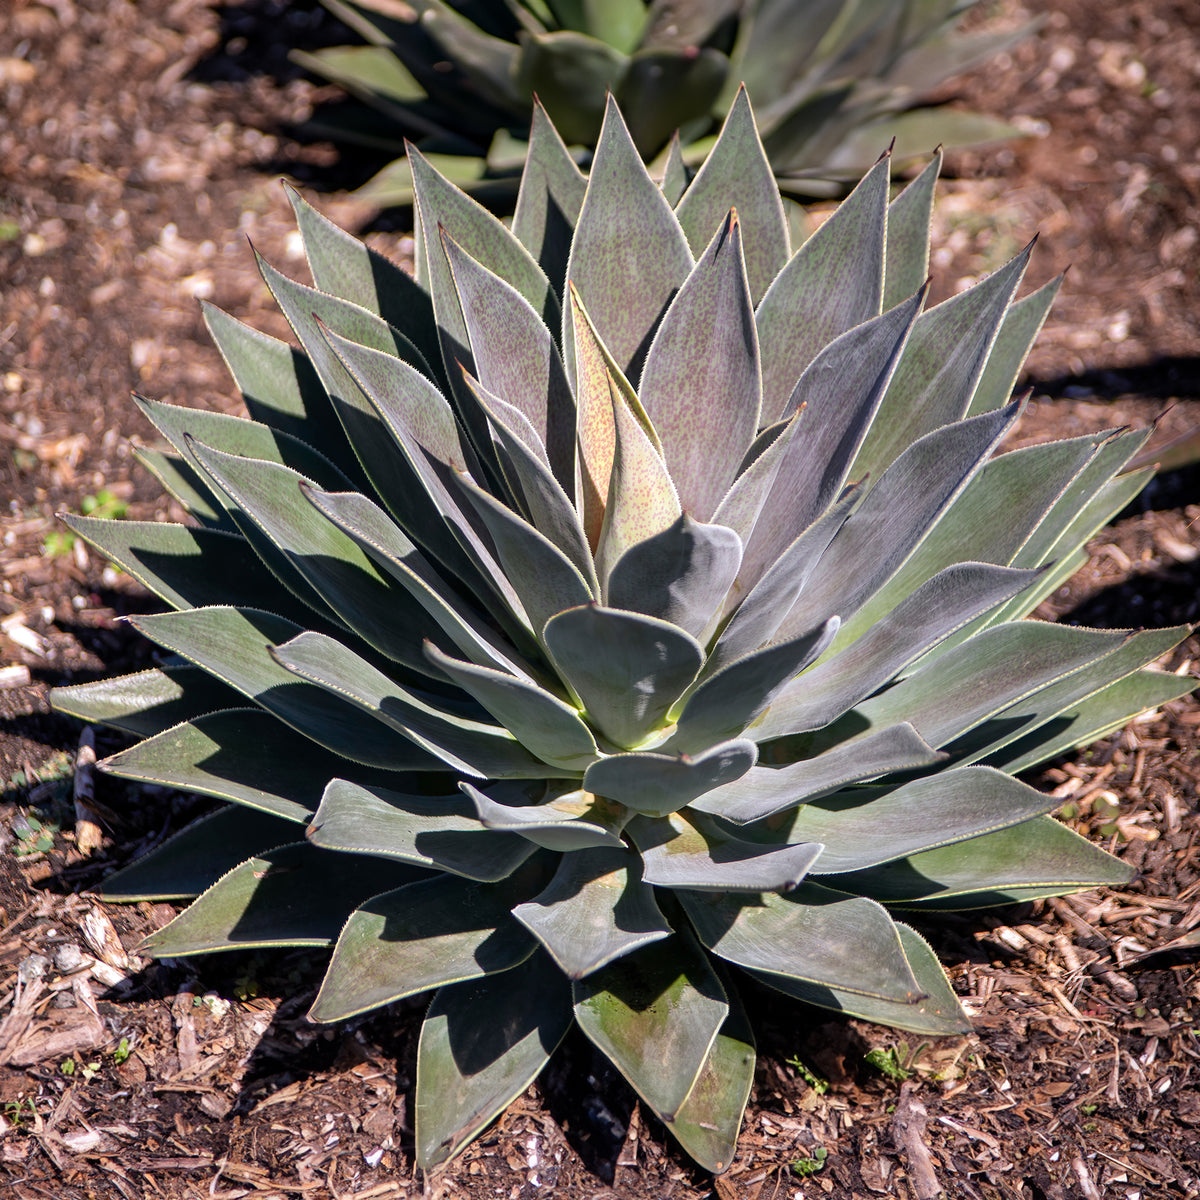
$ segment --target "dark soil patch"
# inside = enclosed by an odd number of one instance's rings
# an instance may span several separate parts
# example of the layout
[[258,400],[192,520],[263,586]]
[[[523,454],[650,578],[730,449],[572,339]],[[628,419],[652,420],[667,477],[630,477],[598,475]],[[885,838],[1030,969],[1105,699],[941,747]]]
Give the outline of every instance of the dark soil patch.
[[[133,463],[130,446],[152,436],[126,397],[132,388],[172,402],[233,410],[224,368],[202,329],[200,296],[271,332],[283,333],[244,241],[293,274],[301,267],[278,171],[335,188],[355,177],[331,147],[284,136],[332,94],[287,67],[285,43],[340,41],[331,19],[313,5],[192,0],[11,0],[0,31],[0,476],[9,507],[0,516],[0,667],[10,668],[0,698],[0,1177],[13,1197],[414,1196],[423,1192],[412,1166],[412,1070],[420,1000],[327,1030],[303,1019],[319,973],[309,954],[242,955],[153,964],[130,951],[174,912],[168,905],[105,906],[87,890],[203,807],[196,799],[97,780],[105,842],[86,859],[75,844],[69,777],[81,729],[47,710],[47,687],[145,664],[150,653],[117,619],[151,602],[82,547],[56,542],[54,514],[107,491],[140,519],[172,516],[151,477]],[[927,927],[978,1027],[972,1036],[905,1050],[891,1033],[752,992],[761,1059],[737,1159],[718,1194],[755,1199],[918,1195],[922,1153],[950,1196],[1037,1199],[1200,1195],[1200,1019],[1197,704],[1185,699],[1056,766],[1035,780],[1074,807],[1076,825],[1140,867],[1130,889],[930,922]],[[1152,444],[1160,446],[1199,423],[1200,40],[1190,0],[1141,0],[1122,6],[1063,0],[1048,13],[1042,34],[949,90],[969,106],[1023,120],[1041,136],[952,161],[935,235],[935,282],[941,296],[997,265],[1040,229],[1030,284],[1072,268],[1029,366],[1034,399],[1020,432],[1028,440],[1153,419],[1174,401]],[[685,1198],[712,1194],[713,1183],[688,1164],[613,1072],[579,1038],[510,1112],[428,1189],[446,1196]],[[1043,616],[1100,626],[1164,625],[1200,619],[1200,498],[1195,471],[1165,474],[1093,546],[1090,564],[1044,607]],[[866,1063],[871,1047],[914,1056],[904,1085]],[[337,193],[320,202],[341,223],[362,228],[374,215]],[[1165,665],[1195,675],[1200,643],[1190,638]],[[376,232],[372,244],[402,259],[405,243]],[[1013,0],[986,19],[1019,20]]]

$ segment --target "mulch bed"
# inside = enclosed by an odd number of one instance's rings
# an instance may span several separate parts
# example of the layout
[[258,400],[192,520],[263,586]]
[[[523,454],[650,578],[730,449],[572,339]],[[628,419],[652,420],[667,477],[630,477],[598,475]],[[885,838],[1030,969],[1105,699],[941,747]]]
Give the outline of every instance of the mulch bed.
[[[155,964],[136,955],[137,943],[174,914],[171,905],[106,906],[93,893],[102,878],[205,808],[200,799],[89,776],[90,750],[78,724],[48,712],[47,687],[138,667],[150,654],[118,619],[153,603],[81,545],[59,537],[53,514],[99,501],[146,520],[173,514],[129,448],[153,436],[126,398],[133,389],[173,402],[236,410],[223,366],[204,333],[196,299],[208,298],[261,328],[283,335],[244,241],[293,274],[302,268],[278,174],[333,190],[370,168],[287,134],[332,95],[288,66],[286,47],[341,41],[332,19],[314,4],[193,0],[10,0],[0,38],[0,472],[8,502],[0,524],[0,1188],[12,1197],[405,1197],[835,1198],[964,1196],[980,1200],[1200,1197],[1200,704],[1181,699],[1031,780],[1062,799],[1067,820],[1139,868],[1130,887],[925,923],[977,1028],[970,1036],[921,1045],[753,990],[749,1001],[761,1042],[755,1087],[733,1170],[716,1182],[694,1169],[581,1037],[490,1131],[436,1179],[420,1179],[412,1165],[412,1073],[421,999],[330,1029],[305,1020],[319,974],[308,953],[238,954]],[[947,91],[953,99],[1019,121],[1036,136],[995,150],[953,157],[935,232],[935,288],[943,296],[994,267],[1041,230],[1029,284],[1071,270],[1029,367],[1034,397],[1019,436],[1034,439],[1162,418],[1154,446],[1200,424],[1200,41],[1190,0],[1136,0],[1123,6],[1061,0],[1037,37]],[[1170,471],[1093,543],[1090,562],[1038,615],[1103,627],[1168,625],[1200,619],[1200,490],[1196,470]],[[336,190],[316,202],[394,258],[406,256],[402,234]],[[1200,640],[1190,637],[1162,665],[1200,676]],[[1015,0],[1004,0],[986,19],[1019,20]],[[119,744],[99,730],[95,754]]]

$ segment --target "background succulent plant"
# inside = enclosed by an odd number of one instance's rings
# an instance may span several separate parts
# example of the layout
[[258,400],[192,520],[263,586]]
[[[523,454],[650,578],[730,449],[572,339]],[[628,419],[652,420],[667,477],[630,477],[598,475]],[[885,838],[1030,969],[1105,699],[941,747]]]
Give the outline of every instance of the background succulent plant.
[[[1003,33],[957,31],[971,0],[827,0],[815,4],[785,0],[643,0],[521,0],[517,3],[459,0],[321,0],[327,8],[363,37],[367,44],[293,53],[296,61],[349,91],[373,109],[319,117],[313,129],[400,155],[408,138],[449,178],[478,196],[511,201],[525,156],[531,102],[536,94],[567,143],[591,149],[599,133],[609,91],[615,95],[640,154],[649,162],[678,129],[689,165],[702,161],[740,83],[757,99],[761,139],[782,189],[808,195],[831,194],[859,178],[893,137],[899,160],[925,153],[938,143],[949,148],[1005,139],[1018,131],[982,114],[919,106],[943,81],[1025,37],[1031,26]],[[364,188],[364,196],[379,204],[408,204],[413,194],[409,163],[399,158]]]
[[292,197],[316,289],[261,266],[301,348],[266,337],[210,306],[206,317],[250,410],[248,420],[140,401],[172,448],[143,458],[196,520],[190,526],[72,518],[70,526],[161,596],[174,611],[133,620],[169,657],[148,672],[56,691],[59,708],[145,738],[105,761],[108,772],[209,794],[229,803],[107,883],[111,898],[200,897],[148,943],[161,956],[280,944],[334,948],[311,1015],[328,1022],[433,989],[418,1051],[416,1143],[423,1167],[449,1159],[526,1087],[574,1023],[615,1064],[693,1158],[715,1172],[730,1165],[754,1067],[753,1037],[736,993],[742,972],[807,1002],[928,1035],[963,1030],[968,1022],[928,944],[893,913],[1005,903],[1128,878],[1125,866],[1047,815],[1056,803],[1012,775],[1188,690],[1191,682],[1145,669],[1187,631],[1095,631],[1021,619],[1081,561],[1084,540],[1138,491],[1147,473],[1119,474],[1147,435],[1124,431],[995,453],[1021,410],[1009,394],[1059,281],[1014,301],[1030,249],[975,287],[925,312],[930,212],[938,161],[892,200],[886,156],[796,253],[745,92],[739,92],[710,157],[687,187],[677,158],[660,186],[650,178],[613,101],[586,179],[539,108],[511,231],[415,155],[417,274],[415,280]]

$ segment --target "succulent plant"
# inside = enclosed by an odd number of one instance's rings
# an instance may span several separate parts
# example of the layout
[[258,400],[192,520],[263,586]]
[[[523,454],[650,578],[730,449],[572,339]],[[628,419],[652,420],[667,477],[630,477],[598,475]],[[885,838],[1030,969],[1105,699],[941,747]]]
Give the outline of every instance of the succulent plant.
[[292,196],[316,289],[261,267],[300,344],[297,350],[209,306],[206,318],[249,409],[249,420],[140,400],[171,448],[141,456],[195,520],[189,525],[69,518],[69,524],[174,610],[131,619],[166,654],[159,666],[125,677],[57,689],[57,707],[145,738],[104,761],[112,775],[204,793],[227,803],[106,883],[109,898],[199,898],[146,944],[162,957],[262,946],[333,947],[311,1017],[330,1022],[432,990],[415,1067],[417,1161],[428,1169],[456,1154],[533,1080],[573,1024],[610,1059],[693,1159],[716,1172],[730,1165],[755,1066],[754,1041],[737,989],[747,975],[795,999],[929,1036],[966,1030],[969,1023],[929,945],[894,913],[1001,904],[1127,879],[1126,866],[1048,815],[1057,802],[1012,776],[1188,690],[1191,682],[1147,668],[1187,631],[1098,631],[1022,619],[1080,563],[1085,539],[1139,490],[1147,473],[1119,474],[1147,434],[1121,431],[996,452],[1022,410],[1011,389],[1059,281],[1014,301],[1030,249],[974,287],[924,311],[935,162],[893,200],[886,155],[796,253],[745,92],[739,92],[711,154],[686,190],[676,169],[652,182],[612,100],[587,179],[539,109],[511,231],[415,155],[417,273],[414,279]]
[[[311,123],[312,131],[402,155],[408,138],[450,179],[482,199],[511,202],[525,157],[531,103],[536,95],[568,144],[594,148],[610,91],[616,98],[637,148],[648,162],[679,132],[689,166],[702,162],[740,83],[757,99],[762,142],[783,190],[804,195],[829,195],[859,178],[893,137],[897,160],[925,154],[936,143],[950,148],[1003,140],[1018,133],[1011,125],[980,114],[921,104],[946,79],[1011,46],[1034,28],[964,33],[957,28],[973,0],[830,0],[820,3],[767,0],[606,0],[603,4],[561,0],[321,0],[330,11],[363,37],[366,44],[292,54],[296,62],[343,87],[369,107],[327,111]],[[398,158],[363,189],[364,196],[379,205],[408,204],[413,194],[408,160]]]

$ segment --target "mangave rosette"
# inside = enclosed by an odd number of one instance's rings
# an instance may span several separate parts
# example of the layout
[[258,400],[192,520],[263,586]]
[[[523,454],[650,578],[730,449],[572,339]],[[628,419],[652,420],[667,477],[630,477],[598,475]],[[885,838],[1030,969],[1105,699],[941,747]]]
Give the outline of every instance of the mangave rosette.
[[1014,302],[1029,250],[968,291],[924,310],[934,163],[890,203],[887,157],[796,253],[745,94],[740,92],[705,165],[688,185],[676,162],[660,185],[648,175],[613,102],[586,179],[540,110],[511,231],[415,156],[417,276],[413,279],[293,198],[316,290],[261,266],[301,348],[264,336],[211,307],[207,320],[245,399],[249,420],[140,401],[171,447],[142,457],[195,519],[186,525],[70,519],[70,525],[171,606],[133,623],[168,654],[157,669],[56,691],[58,708],[144,737],[104,763],[110,773],[208,794],[228,803],[107,883],[110,898],[200,897],[147,944],[162,957],[257,946],[333,947],[312,1018],[329,1022],[432,990],[417,1057],[416,1154],[426,1168],[452,1157],[532,1081],[574,1022],[616,1066],[694,1159],[715,1172],[730,1165],[754,1067],[753,1037],[736,992],[743,972],[801,1001],[931,1036],[969,1024],[930,948],[896,913],[999,904],[1127,879],[1126,867],[1049,816],[1055,802],[1012,776],[1186,691],[1191,682],[1145,669],[1186,631],[1099,631],[1020,619],[1077,567],[1086,538],[1140,489],[1146,473],[1119,474],[1147,435],[1121,431],[995,453],[1021,411],[1011,387],[1058,282]]

